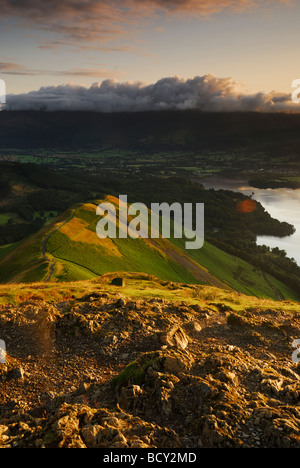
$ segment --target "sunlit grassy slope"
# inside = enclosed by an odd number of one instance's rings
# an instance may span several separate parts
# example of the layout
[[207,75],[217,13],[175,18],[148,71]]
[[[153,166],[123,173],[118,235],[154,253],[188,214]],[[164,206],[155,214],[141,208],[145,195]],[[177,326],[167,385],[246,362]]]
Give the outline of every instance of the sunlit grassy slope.
[[[109,273],[121,274],[125,272],[144,273],[165,281],[190,284],[206,284],[229,290],[234,290],[247,295],[276,299],[298,299],[295,293],[284,284],[268,275],[263,275],[250,264],[227,253],[206,242],[200,250],[185,250],[182,239],[159,239],[154,243],[147,239],[99,239],[96,233],[96,225],[100,218],[96,214],[96,206],[100,202],[96,201],[73,207],[33,236],[20,243],[0,248],[0,282],[4,283],[65,282],[92,280]],[[117,199],[109,197],[110,202],[117,203]]]
[[213,286],[184,284],[163,281],[153,276],[141,273],[122,273],[125,282],[123,287],[110,285],[115,275],[110,273],[92,280],[59,283],[53,282],[6,284],[0,284],[0,305],[16,305],[28,301],[64,302],[67,311],[74,301],[92,295],[103,294],[107,297],[122,297],[134,300],[147,300],[156,299],[170,300],[174,304],[178,303],[187,305],[198,304],[205,310],[206,308],[219,310],[220,305],[225,310],[243,315],[247,309],[270,310],[296,314],[300,314],[300,304],[291,300],[277,301],[267,298],[260,298],[222,289]]

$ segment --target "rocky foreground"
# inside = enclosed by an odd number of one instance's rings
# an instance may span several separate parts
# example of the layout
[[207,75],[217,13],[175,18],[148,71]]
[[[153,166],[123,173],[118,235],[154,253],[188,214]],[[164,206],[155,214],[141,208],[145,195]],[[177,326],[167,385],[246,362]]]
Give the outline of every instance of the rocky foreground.
[[16,307],[3,305],[0,309],[0,338],[6,341],[7,363],[0,365],[0,448],[92,448],[115,448],[278,447],[300,447],[300,374],[298,365],[292,361],[292,341],[300,336],[299,310],[289,312],[260,308],[234,311],[219,304],[198,305],[176,304],[166,300],[130,300],[121,296],[109,297],[104,293],[96,293],[76,300],[51,304],[41,301],[28,301]]

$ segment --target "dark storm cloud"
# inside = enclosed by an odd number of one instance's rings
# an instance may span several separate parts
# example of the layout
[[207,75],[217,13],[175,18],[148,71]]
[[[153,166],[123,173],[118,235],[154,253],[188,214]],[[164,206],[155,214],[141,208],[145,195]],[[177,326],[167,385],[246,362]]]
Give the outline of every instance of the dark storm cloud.
[[175,77],[162,79],[153,84],[148,85],[141,83],[122,83],[112,80],[106,80],[101,83],[95,83],[89,89],[83,86],[73,85],[54,86],[44,87],[37,91],[16,95],[7,95],[7,109],[12,110],[40,110],[53,111],[70,110],[74,111],[79,110],[105,112],[119,112],[126,111],[130,112],[154,110],[173,110],[196,109],[204,111],[285,111],[298,109],[291,101],[291,95],[273,92],[269,93],[258,93],[250,95],[242,91],[241,85],[230,78],[218,78],[212,75],[205,75],[186,80]]

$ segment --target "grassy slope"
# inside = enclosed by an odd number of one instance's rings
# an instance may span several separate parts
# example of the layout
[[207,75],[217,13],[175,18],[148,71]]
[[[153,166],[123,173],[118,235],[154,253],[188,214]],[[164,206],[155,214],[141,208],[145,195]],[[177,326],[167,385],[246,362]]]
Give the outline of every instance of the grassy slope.
[[41,234],[39,233],[20,243],[19,242],[10,247],[10,252],[1,259],[0,255],[0,280],[2,283],[13,282],[31,282],[38,281],[43,278],[47,272],[48,266],[48,262],[41,257],[40,249],[41,241]]
[[[265,275],[268,280],[268,284],[263,278],[257,269],[245,261],[229,254],[206,242],[205,241],[203,248],[198,250],[190,250],[189,255],[206,268],[222,281],[231,286],[234,290],[239,291],[245,294],[254,295],[258,297],[271,297],[278,300],[278,295],[274,292],[274,289],[279,291],[284,299],[288,299],[299,300],[297,294],[290,288],[275,278],[270,275]],[[183,242],[180,238],[172,241],[181,247]]]
[[[251,265],[244,261],[226,253],[206,242],[201,250],[183,251],[183,240],[179,239],[168,241],[168,248],[180,253],[193,259],[201,272],[208,277],[209,281],[199,279],[194,272],[180,264],[164,252],[165,242],[155,247],[145,240],[140,239],[136,240],[130,239],[99,240],[95,232],[95,228],[99,218],[95,213],[96,204],[90,203],[77,208],[72,219],[73,207],[35,235],[20,243],[0,249],[0,281],[4,283],[8,282],[15,283],[19,282],[26,283],[46,280],[49,270],[49,260],[54,262],[53,273],[50,281],[82,281],[92,279],[109,272],[142,272],[159,278],[166,281],[194,284],[214,284],[213,280],[217,278],[226,286],[242,293],[254,296],[278,299],[275,290],[279,290],[282,296],[286,299],[297,300],[296,294],[282,283],[267,274],[267,283],[258,271]],[[52,232],[46,243],[46,254],[47,258],[43,258],[41,248],[43,239]],[[53,232],[59,225],[59,229]]]
[[54,283],[8,284],[0,285],[0,304],[18,305],[25,301],[44,300],[48,302],[72,301],[88,294],[104,293],[109,297],[115,297],[121,295],[128,298],[137,299],[160,299],[171,300],[175,303],[198,304],[203,307],[216,308],[217,311],[220,303],[223,308],[234,312],[243,314],[248,308],[262,310],[269,309],[299,314],[300,310],[299,302],[287,301],[278,302],[267,298],[262,299],[255,297],[224,290],[211,286],[193,285],[165,282],[149,275],[144,274],[124,273],[125,285],[121,288],[110,284],[113,274],[107,274],[97,279],[85,281]]
[[47,243],[47,251],[64,265],[59,276],[61,280],[70,280],[70,271],[65,263],[76,265],[77,269],[84,267],[85,271],[90,273],[91,277],[114,271],[125,271],[144,272],[158,277],[164,280],[192,283],[198,282],[193,274],[160,251],[154,248],[142,239],[124,239],[100,240],[96,234],[96,225],[99,220],[95,213],[96,205],[87,204],[77,210],[76,217],[60,230],[52,234]]

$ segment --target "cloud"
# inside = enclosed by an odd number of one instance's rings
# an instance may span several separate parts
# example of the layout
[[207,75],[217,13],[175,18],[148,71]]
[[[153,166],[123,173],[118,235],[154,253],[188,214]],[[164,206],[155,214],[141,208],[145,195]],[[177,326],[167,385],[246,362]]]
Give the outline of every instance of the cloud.
[[147,0],[145,3],[144,0],[134,0],[134,4],[143,4],[148,11],[153,10],[170,13],[188,13],[197,14],[203,16],[207,16],[227,10],[239,12],[255,8],[273,5],[287,2],[283,0],[221,0],[217,1],[209,0],[163,0],[165,1],[157,0]]
[[1,18],[13,18],[15,26],[33,29],[42,29],[54,34],[58,34],[65,40],[90,42],[97,41],[105,41],[119,36],[124,34],[126,30],[126,25],[133,25],[133,19],[134,11],[131,0],[124,0],[107,2],[106,0],[69,0],[65,1],[55,0],[50,0],[38,2],[34,0],[1,0]]
[[79,111],[114,112],[130,112],[160,110],[173,110],[196,109],[203,111],[219,112],[242,111],[259,111],[268,112],[293,111],[298,112],[299,107],[291,101],[291,95],[276,92],[266,93],[246,94],[242,86],[231,78],[218,78],[213,75],[204,75],[185,80],[178,77],[164,78],[153,84],[146,84],[139,82],[134,83],[128,82],[123,83],[112,80],[106,80],[100,83],[95,83],[90,87],[81,86],[72,84],[57,86],[42,87],[38,90],[23,94],[7,96],[7,110]]
[[17,63],[11,62],[0,62],[0,71],[1,75],[11,75],[34,76],[67,76],[71,77],[78,76],[104,78],[114,76],[123,77],[123,72],[113,71],[108,69],[103,66],[95,68],[90,67],[80,68],[75,68],[64,70],[37,69],[27,67]]
[[66,41],[79,42],[96,42],[110,40],[127,34],[131,34],[143,28],[143,21],[155,15],[163,15],[190,14],[204,17],[227,10],[238,12],[255,8],[272,6],[282,4],[288,4],[290,0],[221,0],[217,1],[209,0],[113,0],[109,1],[105,0],[50,0],[37,2],[36,0],[1,0],[1,18],[18,20],[16,25],[33,29],[42,29],[54,34],[58,34],[62,39],[61,45]]
[[127,45],[111,46],[100,46],[99,44],[93,45],[85,43],[81,43],[69,41],[57,40],[44,40],[39,42],[38,48],[43,50],[44,49],[48,49],[57,50],[63,47],[66,47],[75,52],[82,51],[89,51],[93,50],[100,51],[104,53],[119,52],[137,53],[140,54],[145,52],[140,48],[136,47]]
[[0,70],[1,74],[22,74],[26,69],[26,68],[19,64],[12,62],[5,62],[1,61],[0,64]]

